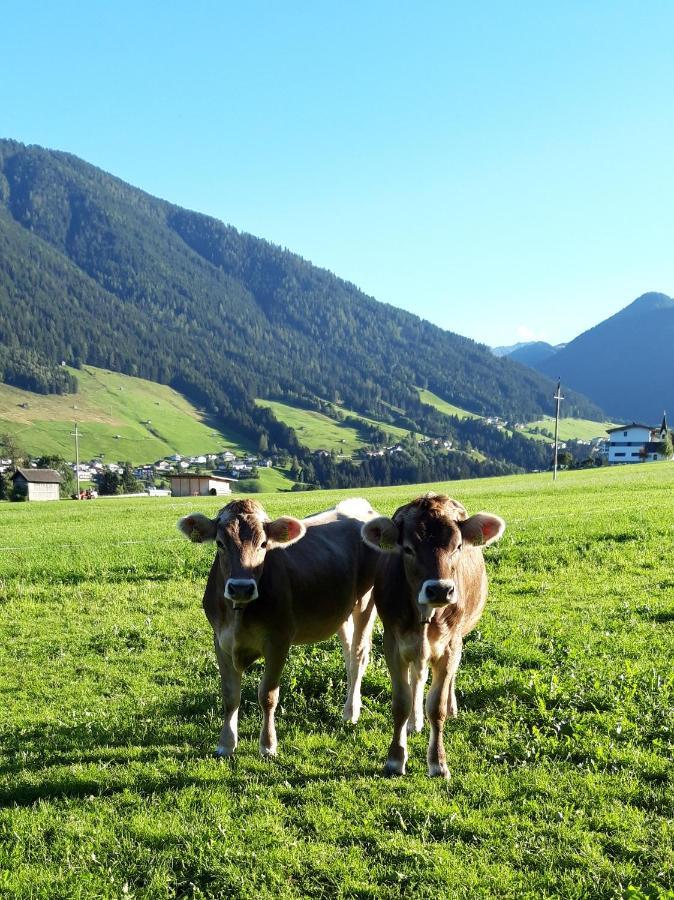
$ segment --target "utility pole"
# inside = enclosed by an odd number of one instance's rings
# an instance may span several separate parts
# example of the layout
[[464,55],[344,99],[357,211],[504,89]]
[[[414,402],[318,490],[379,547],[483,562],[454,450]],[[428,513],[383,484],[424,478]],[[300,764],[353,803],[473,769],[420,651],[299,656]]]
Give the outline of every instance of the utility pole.
[[559,379],[556,392],[553,398],[556,402],[555,432],[554,435],[554,449],[553,472],[553,481],[556,481],[558,465],[558,432],[560,408],[560,403],[564,398],[561,394],[561,379]]
[[79,462],[79,438],[81,435],[78,430],[78,425],[79,424],[75,423],[75,431],[70,434],[75,437],[76,453],[76,470],[77,492],[77,499],[80,500],[80,485]]

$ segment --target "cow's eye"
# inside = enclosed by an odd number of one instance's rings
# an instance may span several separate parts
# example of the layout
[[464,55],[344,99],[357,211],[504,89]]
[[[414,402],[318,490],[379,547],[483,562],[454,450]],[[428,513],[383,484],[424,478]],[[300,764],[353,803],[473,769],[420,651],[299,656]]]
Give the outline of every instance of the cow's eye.
[[408,555],[410,555],[410,556],[414,554],[413,548],[408,545],[407,545],[403,547],[403,552]]
[[224,544],[220,539],[216,539],[216,544],[219,549],[224,549]]
[[267,539],[260,544],[260,548],[264,550],[267,546]]

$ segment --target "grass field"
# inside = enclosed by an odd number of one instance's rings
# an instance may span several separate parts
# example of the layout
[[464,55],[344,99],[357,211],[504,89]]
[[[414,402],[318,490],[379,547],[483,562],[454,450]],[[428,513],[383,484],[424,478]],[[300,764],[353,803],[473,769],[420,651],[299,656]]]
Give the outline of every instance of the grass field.
[[[606,438],[606,428],[612,427],[612,422],[601,423],[590,420],[570,418],[560,418],[559,429],[559,438],[564,441],[576,439],[585,440],[591,440],[595,438]],[[421,401],[434,407],[445,414],[462,418],[470,417],[475,418],[481,418],[476,414],[468,412],[442,399],[428,390],[418,389]],[[526,424],[525,428],[518,431],[521,435],[537,440],[550,440],[546,437],[533,432],[534,428],[544,429],[554,434],[555,417],[545,416],[540,419]]]
[[[560,418],[559,427],[559,438],[564,441],[576,439],[585,440],[591,440],[595,438],[607,439],[606,429],[613,427],[613,423],[609,422],[601,423],[590,420],[567,418]],[[546,416],[541,419],[527,424],[525,430],[519,433],[526,434],[534,428],[542,428],[554,435],[555,421],[553,416]],[[541,437],[538,435],[530,434],[534,437]]]
[[0,432],[10,432],[31,455],[58,454],[74,461],[75,449],[72,433],[76,420],[81,430],[80,453],[82,459],[90,459],[102,452],[108,461],[129,460],[134,464],[145,463],[176,453],[187,455],[216,452],[227,449],[237,452],[248,448],[236,436],[223,434],[209,424],[205,418],[185,397],[166,386],[87,365],[81,370],[70,370],[78,377],[79,389],[76,395],[41,395],[0,384]]
[[446,415],[458,417],[459,419],[468,418],[482,418],[477,414],[467,411],[444,400],[427,389],[417,388],[421,402],[434,407]]
[[[390,737],[389,688],[379,634],[364,686],[364,713],[356,728],[340,722],[344,679],[337,641],[293,651],[284,677],[278,721],[280,756],[270,763],[257,758],[257,668],[244,679],[238,758],[227,764],[209,758],[220,728],[218,684],[210,631],[199,605],[213,550],[181,539],[173,523],[193,507],[212,513],[221,503],[215,498],[0,504],[0,897],[5,898],[400,898],[673,897],[674,848],[672,764],[674,679],[674,465],[652,465],[563,473],[554,487],[548,475],[470,481],[442,486],[471,510],[487,509],[503,516],[509,525],[502,541],[486,552],[492,592],[483,619],[467,643],[458,683],[459,718],[447,726],[446,747],[453,780],[442,784],[425,776],[425,734],[411,738],[409,776],[389,781],[380,775]],[[261,497],[269,513],[305,514],[331,504],[339,494],[327,492]],[[362,491],[386,514],[424,488],[414,486]]]
[[[256,399],[257,406],[270,408],[278,419],[294,429],[301,443],[312,450],[324,449],[338,451],[347,456],[368,444],[358,429],[350,425],[336,421],[325,414],[276,401]],[[375,425],[396,438],[404,437],[408,432],[396,426],[374,420],[342,408],[341,410],[345,415],[352,416],[367,425]]]

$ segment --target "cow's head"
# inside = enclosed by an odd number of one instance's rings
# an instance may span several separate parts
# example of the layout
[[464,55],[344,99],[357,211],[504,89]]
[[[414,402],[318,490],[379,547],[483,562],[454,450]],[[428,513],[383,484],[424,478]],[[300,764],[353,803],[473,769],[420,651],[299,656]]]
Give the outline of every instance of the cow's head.
[[379,517],[363,524],[362,535],[366,543],[378,550],[402,555],[407,583],[419,606],[422,621],[429,622],[435,608],[461,604],[456,576],[457,566],[461,563],[463,545],[487,546],[500,538],[506,526],[502,519],[489,513],[481,512],[469,517],[462,505],[446,496],[429,493],[399,508],[391,518]]
[[241,609],[258,597],[258,585],[262,572],[267,551],[277,547],[289,547],[305,534],[306,528],[298,519],[283,516],[271,521],[260,504],[252,499],[234,500],[223,508],[213,520],[199,513],[193,513],[180,519],[177,526],[188,538],[195,542],[215,541],[218,549],[217,557],[225,583],[225,597],[232,602],[235,609]]

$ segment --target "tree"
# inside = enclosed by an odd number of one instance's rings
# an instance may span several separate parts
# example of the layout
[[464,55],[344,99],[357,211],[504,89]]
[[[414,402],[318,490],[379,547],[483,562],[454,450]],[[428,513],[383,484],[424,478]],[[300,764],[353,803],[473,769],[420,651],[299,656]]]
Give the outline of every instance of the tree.
[[269,444],[267,434],[263,432],[260,436],[258,443],[258,452],[263,453],[267,453],[269,448]]
[[0,433],[0,457],[11,459],[15,466],[23,463],[27,457],[27,453],[20,445],[12,434],[8,433]]
[[10,489],[10,483],[6,473],[0,471],[0,500],[5,500],[9,499]]
[[130,462],[124,462],[121,478],[121,493],[135,493],[139,491],[141,487],[140,483],[134,476],[132,467]]
[[120,487],[121,481],[118,474],[109,470],[105,470],[101,476],[98,483],[98,487],[100,495],[114,495],[120,492]]

